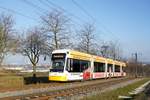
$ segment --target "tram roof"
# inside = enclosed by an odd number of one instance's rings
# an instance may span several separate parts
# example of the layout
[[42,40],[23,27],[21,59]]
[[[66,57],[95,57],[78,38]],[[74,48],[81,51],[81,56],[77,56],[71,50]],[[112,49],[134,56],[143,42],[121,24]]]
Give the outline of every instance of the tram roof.
[[54,50],[52,53],[52,54],[57,53],[64,53],[72,55],[74,55],[74,57],[76,57],[86,59],[94,58],[96,61],[105,62],[105,61],[110,64],[112,64],[121,65],[125,67],[127,65],[123,62],[119,61],[108,58],[106,58],[99,56],[93,55],[78,51],[69,49],[57,49],[59,50]]
[[70,51],[69,49],[56,49],[58,50],[54,50],[52,53],[52,54],[55,53],[66,53]]

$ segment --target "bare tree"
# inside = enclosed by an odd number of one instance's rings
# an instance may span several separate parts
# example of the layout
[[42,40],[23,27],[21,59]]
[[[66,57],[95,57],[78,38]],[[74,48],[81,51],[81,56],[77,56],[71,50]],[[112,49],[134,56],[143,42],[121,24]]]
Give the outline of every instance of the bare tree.
[[15,41],[16,43],[17,41],[15,39],[13,32],[14,33],[13,25],[14,27],[14,21],[11,15],[6,15],[8,14],[1,13],[0,16],[0,65],[3,61],[4,57],[7,53],[7,52],[11,52],[10,51],[15,49],[13,49],[16,45]]
[[23,39],[22,39],[21,43],[23,43],[19,46],[21,46],[21,53],[29,58],[30,61],[33,67],[33,78],[35,81],[33,82],[36,82],[36,68],[37,64],[39,61],[40,54],[41,56],[44,52],[45,48],[45,40],[46,42],[45,36],[37,29],[39,28],[34,28],[34,29],[27,31],[27,36]]
[[79,43],[78,41],[78,45],[77,49],[84,52],[89,53],[94,53],[95,49],[94,51],[95,41],[95,36],[94,32],[95,30],[94,25],[90,24],[85,24],[81,30],[80,29],[79,33],[76,34],[80,37],[78,39]]
[[121,52],[122,54],[121,49],[121,45],[120,47],[119,42],[115,41],[113,42],[111,41],[109,45],[110,45],[110,50],[109,54],[110,58],[117,60],[116,59],[118,60],[121,59]]
[[42,31],[43,29],[44,33],[46,33],[47,36],[49,41],[47,41],[49,45],[49,50],[51,51],[57,49],[63,48],[67,48],[70,44],[69,37],[69,18],[66,18],[68,17],[64,15],[63,12],[56,10],[54,10],[41,17]]
[[108,50],[109,46],[107,45],[103,45],[102,44],[101,49],[100,51],[102,56],[104,57],[108,57]]
[[101,54],[104,58],[105,57],[111,58],[116,60],[116,59],[120,60],[121,59],[121,55],[122,51],[121,53],[121,47],[118,42],[114,41],[116,42],[110,41],[109,43],[105,42],[107,43],[103,43],[103,45],[101,47]]

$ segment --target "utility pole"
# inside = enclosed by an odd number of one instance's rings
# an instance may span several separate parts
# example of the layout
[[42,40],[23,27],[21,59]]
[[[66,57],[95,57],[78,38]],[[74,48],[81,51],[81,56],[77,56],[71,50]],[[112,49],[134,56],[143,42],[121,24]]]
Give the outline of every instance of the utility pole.
[[137,71],[138,65],[138,57],[137,59],[138,55],[136,51],[135,55],[135,59],[136,67],[136,78],[138,75],[138,71],[137,73],[138,69]]
[[138,69],[137,71],[138,65],[138,53],[136,52],[137,53],[133,53],[133,54],[135,58],[134,57],[135,63],[135,77],[139,76],[138,75]]

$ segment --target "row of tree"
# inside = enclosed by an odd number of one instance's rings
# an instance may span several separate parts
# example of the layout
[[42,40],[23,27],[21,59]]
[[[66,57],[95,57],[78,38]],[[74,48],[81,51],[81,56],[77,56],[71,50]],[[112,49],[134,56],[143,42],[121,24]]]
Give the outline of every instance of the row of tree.
[[75,30],[75,34],[74,35],[72,29],[71,19],[65,15],[64,14],[64,13],[58,10],[53,10],[40,17],[39,22],[40,20],[40,24],[31,28],[27,30],[21,35],[20,34],[22,33],[18,33],[14,27],[15,20],[13,19],[12,15],[10,15],[3,13],[0,14],[0,62],[1,64],[5,56],[8,52],[14,52],[23,54],[23,55],[28,57],[30,61],[33,66],[34,74],[35,75],[36,70],[36,66],[39,61],[40,56],[43,55],[47,56],[51,56],[51,52],[56,49],[65,49],[70,48],[68,49],[73,49],[92,54],[100,55],[104,57],[107,57],[115,59],[121,59],[121,51],[120,47],[117,42],[112,42],[114,41],[108,42],[100,42],[95,33],[96,29],[94,25],[89,23],[84,23],[83,26],[78,28],[78,30]]
[[[65,16],[63,12],[56,10],[54,10],[40,17],[40,25],[31,28],[25,31],[24,35],[19,36],[20,33],[16,35],[17,31],[14,28],[14,22],[15,22],[12,16],[4,14],[5,13],[0,14],[0,30],[1,54],[1,60],[3,60],[4,56],[5,53],[11,50],[16,50],[17,52],[19,51],[27,56],[31,55],[33,56],[36,52],[36,58],[38,54],[39,55],[45,54],[46,55],[50,55],[52,50],[58,49],[62,49],[67,48],[74,49],[85,52],[102,56],[116,59],[120,59],[120,55],[121,51],[119,47],[118,42],[112,42],[114,41],[108,42],[99,42],[95,33],[96,30],[94,25],[89,23],[85,23],[82,27],[79,28],[79,30],[76,30],[76,34],[73,34],[71,28],[71,23],[70,25],[71,20],[66,16]],[[28,54],[31,53],[32,50],[34,54]],[[29,59],[33,58],[35,57],[29,57]],[[37,50],[37,52],[34,51]]]
[[128,60],[127,66],[125,70],[128,76],[133,77],[142,77],[145,76],[143,77],[150,76],[150,64],[144,64],[140,62],[136,62],[131,60],[129,62]]
[[[21,35],[17,31],[14,27],[15,20],[14,20],[12,15],[10,15],[3,13],[0,14],[0,64],[2,64],[4,58],[7,53],[19,53],[23,55],[28,57],[33,67],[34,72],[33,73],[34,77],[36,77],[36,66],[39,61],[41,55],[47,56],[51,56],[51,52],[56,49],[65,49],[70,48],[68,49],[73,49],[84,52],[114,59],[121,59],[121,56],[122,52],[119,43],[115,41],[106,42],[102,41],[98,41],[97,34],[95,34],[96,30],[95,26],[93,24],[87,23],[83,24],[83,26],[78,29],[74,35],[71,29],[71,19],[64,15],[64,13],[57,10],[54,10],[40,17],[40,24],[41,25],[35,26],[27,30]],[[149,65],[143,65],[142,63],[132,62],[134,61],[130,61],[127,63],[128,67],[126,68],[126,72],[131,76],[149,76],[149,69],[150,71]]]

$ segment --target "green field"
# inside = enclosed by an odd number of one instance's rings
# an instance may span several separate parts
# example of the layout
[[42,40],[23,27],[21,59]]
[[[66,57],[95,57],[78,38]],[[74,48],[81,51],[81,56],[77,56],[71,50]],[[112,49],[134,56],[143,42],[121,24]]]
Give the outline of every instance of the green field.
[[129,96],[128,92],[130,92],[136,88],[143,84],[149,80],[150,80],[149,78],[146,78],[142,80],[134,83],[126,86],[122,88],[120,88],[110,91],[95,95],[88,98],[84,98],[83,100],[117,100],[119,95],[128,96]]

